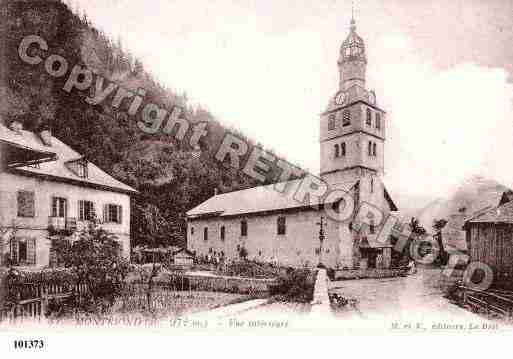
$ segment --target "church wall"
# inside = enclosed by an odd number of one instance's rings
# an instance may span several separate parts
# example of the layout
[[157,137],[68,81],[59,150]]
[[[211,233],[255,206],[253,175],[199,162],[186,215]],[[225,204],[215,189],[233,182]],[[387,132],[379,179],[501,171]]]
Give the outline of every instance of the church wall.
[[[206,255],[210,253],[223,251],[227,258],[234,260],[239,258],[237,246],[244,246],[248,252],[249,259],[265,262],[276,262],[282,265],[298,267],[306,265],[316,267],[319,263],[320,255],[316,253],[316,249],[320,247],[318,223],[322,214],[326,218],[325,214],[314,210],[309,211],[291,212],[280,214],[258,215],[243,217],[233,217],[229,218],[219,217],[204,219],[189,220],[188,225],[187,246],[189,250],[196,251],[196,255]],[[335,267],[339,261],[338,257],[340,252],[339,241],[340,236],[338,223],[328,219],[325,228],[325,239],[323,243],[322,261],[326,266]],[[282,215],[286,217],[286,235],[277,235],[277,218]],[[243,218],[248,221],[248,237],[242,237],[240,231],[240,222]],[[220,227],[225,225],[225,241],[220,240]],[[210,230],[207,242],[203,238],[203,231],[206,226]],[[194,234],[191,234],[191,227],[194,227]]]

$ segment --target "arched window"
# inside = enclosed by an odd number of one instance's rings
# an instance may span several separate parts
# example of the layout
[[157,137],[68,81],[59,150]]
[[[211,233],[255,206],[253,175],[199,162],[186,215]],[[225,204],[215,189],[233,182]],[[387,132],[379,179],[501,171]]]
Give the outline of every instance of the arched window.
[[342,125],[345,126],[350,125],[351,120],[351,116],[350,111],[346,109],[346,110],[343,111],[343,118]]
[[204,241],[208,241],[208,227],[206,227],[204,228],[203,237]]
[[368,156],[372,156],[372,143],[370,140],[368,143]]
[[242,220],[241,223],[241,236],[247,236],[248,230],[248,225],[246,220]]
[[381,117],[379,113],[376,113],[375,125],[376,129],[380,130],[381,128]]
[[343,142],[341,144],[341,156],[345,156],[346,154],[346,144],[347,143]]
[[377,147],[376,143],[373,143],[373,156],[376,157],[377,155]]
[[367,107],[366,114],[366,125],[371,126],[372,124],[372,113],[370,109],[368,108]]
[[221,241],[224,241],[225,239],[225,226],[221,226],[220,231],[220,237]]
[[328,130],[334,130],[335,128],[335,117],[334,115],[330,115],[328,121]]
[[286,218],[283,216],[279,216],[277,219],[277,234],[280,235],[285,235],[286,233]]
[[339,145],[337,144],[335,144],[334,147],[335,152],[335,156],[336,158],[340,156],[340,152]]

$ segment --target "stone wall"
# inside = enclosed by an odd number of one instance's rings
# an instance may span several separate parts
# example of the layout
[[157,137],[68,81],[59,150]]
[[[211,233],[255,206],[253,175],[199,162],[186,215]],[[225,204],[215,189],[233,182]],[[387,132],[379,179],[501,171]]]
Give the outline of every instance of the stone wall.
[[161,280],[161,284],[165,285],[169,283],[173,283],[173,286],[180,290],[210,291],[217,292],[225,292],[245,294],[258,294],[268,293],[272,285],[276,283],[276,279],[264,279],[237,277],[225,276],[206,275],[184,274],[185,275],[167,276]]
[[356,269],[340,270],[336,270],[334,276],[334,280],[362,279],[365,278],[383,278],[394,277],[398,276],[407,275],[409,269],[405,268],[383,269],[367,268],[369,269]]
[[311,303],[311,315],[320,315],[325,316],[330,315],[331,309],[329,297],[328,292],[328,280],[327,273],[325,269],[320,269],[317,271],[317,275],[314,288],[313,299]]

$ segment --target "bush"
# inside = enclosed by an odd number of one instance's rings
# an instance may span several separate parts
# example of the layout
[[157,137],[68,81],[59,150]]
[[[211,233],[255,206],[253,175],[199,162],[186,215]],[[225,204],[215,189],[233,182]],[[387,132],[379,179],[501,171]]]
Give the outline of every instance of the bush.
[[275,285],[270,286],[270,294],[276,296],[278,300],[290,302],[295,302],[304,303],[311,302],[313,298],[313,293],[315,281],[313,272],[307,269],[298,269],[288,268],[285,275],[280,275]]
[[62,263],[70,272],[75,279],[77,285],[83,284],[87,286],[87,295],[80,297],[84,310],[96,310],[103,313],[115,304],[116,297],[120,296],[125,285],[125,281],[129,268],[129,264],[120,254],[120,248],[115,236],[101,228],[92,225],[79,234],[79,239],[72,242],[61,240],[55,240],[53,244],[57,255]]

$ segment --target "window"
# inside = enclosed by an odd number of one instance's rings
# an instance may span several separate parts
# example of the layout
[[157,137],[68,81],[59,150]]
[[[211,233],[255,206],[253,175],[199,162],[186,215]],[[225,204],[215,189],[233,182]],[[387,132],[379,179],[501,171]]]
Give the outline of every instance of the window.
[[86,159],[82,158],[81,159],[75,160],[70,161],[66,162],[66,166],[74,173],[78,176],[82,178],[87,178],[88,176],[88,163]]
[[194,227],[191,227],[191,235],[194,235]]
[[375,234],[375,226],[374,219],[370,219],[369,228],[369,233],[371,234]]
[[375,124],[376,129],[380,130],[381,128],[381,117],[379,113],[376,113],[376,117]]
[[350,125],[351,119],[350,111],[348,110],[344,110],[343,113],[343,119],[342,124],[343,126],[347,126]]
[[340,156],[340,149],[338,144],[335,144],[334,146],[335,152],[335,156],[336,158]]
[[104,222],[109,223],[116,223],[121,224],[122,222],[122,206],[113,204],[106,204],[104,207]]
[[328,130],[334,130],[335,128],[335,117],[334,115],[330,115],[328,121]]
[[368,143],[368,156],[372,156],[372,143],[370,140]]
[[33,191],[17,191],[17,213],[18,217],[35,217],[35,195]]
[[205,227],[203,233],[203,237],[204,241],[208,241],[208,227]]
[[77,173],[79,177],[83,178],[87,178],[88,176],[87,160],[86,162],[85,160],[77,163]]
[[374,177],[371,177],[370,188],[370,192],[373,193],[374,191]]
[[371,126],[372,124],[372,113],[370,109],[368,108],[367,107],[366,114],[366,125]]
[[246,220],[242,220],[241,223],[241,236],[247,236],[248,232],[248,225]]
[[96,217],[94,205],[94,203],[90,201],[84,200],[80,200],[79,203],[79,220],[83,221],[87,221],[92,220]]
[[225,239],[225,226],[221,226],[220,231],[220,237],[221,241],[224,241]]
[[373,143],[373,156],[376,157],[377,155],[377,147],[376,143]]
[[36,265],[36,238],[15,238],[11,243],[10,251],[11,259],[16,265]]
[[59,197],[52,197],[52,202],[51,215],[52,217],[56,217],[65,218],[67,215],[67,201],[65,198]]
[[280,235],[285,235],[286,233],[286,218],[283,216],[281,216],[277,218],[277,234]]
[[346,154],[346,143],[344,142],[342,143],[341,144],[341,156],[345,156]]

